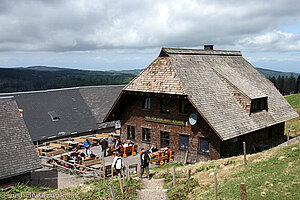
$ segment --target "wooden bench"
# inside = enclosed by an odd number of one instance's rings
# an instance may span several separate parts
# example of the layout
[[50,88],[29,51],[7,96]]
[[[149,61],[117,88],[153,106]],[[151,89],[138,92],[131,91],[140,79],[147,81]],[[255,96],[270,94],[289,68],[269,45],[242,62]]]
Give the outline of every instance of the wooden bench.
[[166,153],[159,153],[155,155],[157,156],[158,154],[158,157],[157,158],[153,157],[153,158],[151,157],[150,163],[154,164],[158,164],[162,165],[166,162],[165,161],[169,160],[167,161],[171,163],[172,161],[173,163],[173,158],[174,152],[170,151],[171,152],[164,154]]
[[56,150],[45,153],[46,158],[47,157],[51,157],[56,155],[63,154],[65,151],[62,149],[58,149],[60,150]]
[[127,154],[136,155],[136,153],[137,145],[131,145],[133,146],[124,147],[121,149],[121,153],[122,157],[126,158],[127,156]]
[[96,134],[96,137],[101,138],[107,138],[111,135],[110,134],[106,134],[105,133],[101,134]]
[[61,148],[65,149],[66,147],[67,146],[57,143],[50,143],[49,145],[50,147],[54,147],[58,149],[63,149]]
[[102,159],[100,158],[96,158],[87,160],[82,160],[78,163],[81,165],[83,165],[88,167],[92,165],[101,164],[102,163]]
[[83,138],[75,138],[73,139],[75,142],[84,143],[85,139]]

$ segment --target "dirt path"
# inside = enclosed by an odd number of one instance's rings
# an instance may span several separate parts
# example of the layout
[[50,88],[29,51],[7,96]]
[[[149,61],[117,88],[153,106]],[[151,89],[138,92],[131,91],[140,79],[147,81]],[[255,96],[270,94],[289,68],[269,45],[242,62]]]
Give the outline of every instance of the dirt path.
[[143,186],[141,190],[139,191],[138,192],[138,200],[169,200],[169,198],[167,196],[167,190],[165,189],[163,189],[164,179],[153,179],[149,180],[147,179],[143,179]]

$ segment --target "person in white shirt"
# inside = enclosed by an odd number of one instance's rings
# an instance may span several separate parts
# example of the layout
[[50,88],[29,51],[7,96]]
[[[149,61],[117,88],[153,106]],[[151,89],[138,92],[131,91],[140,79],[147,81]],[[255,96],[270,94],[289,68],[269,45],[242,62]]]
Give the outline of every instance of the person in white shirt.
[[116,157],[115,155],[112,165],[116,172],[117,177],[119,173],[121,173],[122,168],[123,170],[124,165],[122,157],[118,154]]

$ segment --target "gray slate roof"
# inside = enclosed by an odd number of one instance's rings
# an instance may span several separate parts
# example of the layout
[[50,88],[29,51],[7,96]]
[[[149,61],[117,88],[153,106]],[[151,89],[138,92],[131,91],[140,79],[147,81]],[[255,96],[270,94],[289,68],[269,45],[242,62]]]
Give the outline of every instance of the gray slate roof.
[[[90,87],[82,87],[50,90],[1,94],[0,96],[13,96],[19,107],[23,109],[24,119],[30,134],[33,141],[49,139],[62,136],[70,135],[73,133],[78,133],[110,127],[114,126],[111,123],[98,125],[97,123],[102,121],[102,117],[106,114],[124,86],[92,86]],[[55,112],[60,119],[57,121],[52,121],[49,113]]]
[[[151,64],[136,78],[125,87],[125,90],[130,90],[144,92],[154,92],[159,91],[163,93],[178,94],[178,92],[170,90],[168,93],[161,85],[168,85],[168,83],[157,83],[157,81],[161,82],[169,80],[173,77],[179,80],[183,91],[183,95],[187,95],[197,109],[213,128],[222,140],[226,140],[288,120],[299,116],[296,112],[281,95],[271,82],[267,79],[248,62],[244,59],[239,51],[202,50],[163,48],[159,56],[156,60],[165,59],[164,63],[171,63],[167,66],[174,70],[174,76],[164,72],[162,73],[170,78],[158,78],[157,74],[162,74],[158,66]],[[226,85],[220,78],[219,74],[250,99],[254,99],[264,97],[268,97],[268,111],[257,112],[250,115],[245,110],[238,102]],[[165,64],[162,68],[164,70]]]
[[23,119],[20,115],[17,104],[16,104],[15,100],[9,98],[5,99],[0,98],[0,179],[7,178],[26,173],[41,168],[40,162],[31,140],[30,136]]

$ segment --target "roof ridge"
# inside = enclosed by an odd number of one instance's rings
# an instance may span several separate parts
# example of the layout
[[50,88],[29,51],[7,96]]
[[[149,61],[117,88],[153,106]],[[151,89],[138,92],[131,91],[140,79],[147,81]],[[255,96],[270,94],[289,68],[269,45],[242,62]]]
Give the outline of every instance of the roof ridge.
[[174,48],[162,48],[161,51],[168,55],[169,54],[174,54],[191,55],[211,55],[228,56],[242,56],[241,52],[239,51],[220,50],[212,50],[196,49],[192,49]]
[[81,86],[77,87],[61,88],[52,89],[40,90],[26,91],[18,92],[2,93],[0,93],[1,97],[2,96],[8,95],[6,96],[12,95],[23,94],[40,93],[52,92],[59,91],[74,90],[78,89],[95,88],[112,87],[125,86],[123,85],[99,85],[97,86]]

